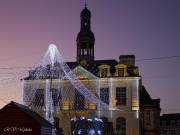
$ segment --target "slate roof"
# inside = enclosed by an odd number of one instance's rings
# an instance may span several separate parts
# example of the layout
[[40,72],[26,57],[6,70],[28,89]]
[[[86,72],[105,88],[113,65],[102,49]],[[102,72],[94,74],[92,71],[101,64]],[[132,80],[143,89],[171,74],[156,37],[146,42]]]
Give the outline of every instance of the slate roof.
[[170,114],[163,114],[161,117],[161,119],[166,120],[180,120],[180,113],[172,113]]
[[[103,65],[101,64],[106,64],[110,66],[111,68],[110,69],[112,74],[114,74],[115,70],[115,65],[119,64],[118,63],[117,61],[113,59],[108,59],[110,60],[96,60],[91,63],[88,65],[83,68],[85,68],[90,72],[96,76],[98,76],[99,70],[98,66]],[[79,64],[76,62],[67,62],[68,66],[72,69],[72,68],[77,66]]]
[[142,89],[140,91],[140,106],[148,106],[160,108],[160,99],[152,99],[151,97],[144,86],[142,86]]
[[7,107],[14,106],[16,107],[28,115],[33,119],[39,123],[40,124],[42,125],[40,126],[48,127],[52,127],[52,124],[50,123],[45,119],[35,112],[28,108],[28,107],[18,103],[11,101],[11,102],[1,109],[2,110]]
[[[87,64],[86,66],[81,66],[91,73],[97,77],[99,77],[99,68],[97,68],[101,65],[106,64],[104,65],[109,65],[110,67],[110,72],[113,77],[114,74],[116,69],[115,68],[116,65],[119,64],[115,59],[111,59],[107,60],[96,60],[92,62]],[[29,71],[29,75],[28,76],[24,78],[24,80],[28,80],[45,79],[50,79],[52,77],[51,74],[50,67],[49,67],[50,65],[45,66],[47,67],[37,67],[33,70]],[[54,74],[53,78],[56,79],[60,78],[61,71],[62,71],[60,66],[57,62],[56,66],[57,64],[56,69],[58,70],[54,70]],[[138,68],[135,66],[131,67],[128,67],[127,70],[129,76],[132,77],[137,77],[137,74],[134,74],[134,68]],[[70,68],[72,70],[79,66],[80,64],[77,62],[66,62],[67,64]],[[38,76],[35,75],[40,75]]]
[[[96,60],[85,67],[83,68],[85,68],[90,72],[96,76],[98,77],[99,70],[98,66],[105,64],[110,66],[110,71],[113,76],[115,72],[115,67],[118,63],[119,64],[115,59],[110,59],[108,60]],[[129,76],[133,77],[137,77],[137,75],[133,73],[134,68],[138,68],[135,66],[133,67],[129,67],[128,66],[127,71],[129,75]],[[67,62],[68,66],[72,69],[79,65],[77,62]]]
[[67,65],[72,69],[73,69],[77,66],[80,65],[76,62],[67,62]]
[[88,71],[86,69],[79,65],[78,67],[77,65],[77,67],[73,69],[74,74],[78,77],[82,77],[83,79],[94,80],[92,79],[97,79],[97,77],[95,75]]

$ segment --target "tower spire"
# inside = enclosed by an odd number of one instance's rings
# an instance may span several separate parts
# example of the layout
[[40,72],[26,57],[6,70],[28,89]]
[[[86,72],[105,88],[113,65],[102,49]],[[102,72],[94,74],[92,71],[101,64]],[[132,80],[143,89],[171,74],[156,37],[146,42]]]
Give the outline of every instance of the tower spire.
[[80,17],[81,21],[80,26],[80,32],[79,32],[76,40],[77,44],[77,62],[81,64],[82,63],[90,63],[94,61],[94,46],[95,38],[93,32],[91,30],[91,14],[90,10],[89,10],[86,8],[87,4],[86,5],[86,0],[85,1],[85,7],[81,12]]
[[85,8],[87,8],[87,0],[85,0]]

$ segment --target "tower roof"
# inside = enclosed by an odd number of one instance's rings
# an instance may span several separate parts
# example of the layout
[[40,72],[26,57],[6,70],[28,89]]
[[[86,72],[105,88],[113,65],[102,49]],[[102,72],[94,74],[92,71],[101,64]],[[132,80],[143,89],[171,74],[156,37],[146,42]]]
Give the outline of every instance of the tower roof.
[[86,6],[85,7],[81,12],[81,17],[88,16],[86,17],[91,17],[91,13],[90,10],[88,10]]
[[78,34],[76,41],[80,41],[85,42],[83,41],[94,42],[95,40],[95,39],[94,35],[92,31],[80,31]]
[[78,32],[77,40],[75,41],[79,41],[86,42],[84,41],[90,42],[94,42],[95,38],[93,32],[91,30],[91,20],[90,22],[91,18],[91,13],[89,9],[87,9],[86,3],[85,6],[83,10],[82,10],[80,15],[81,19],[81,28],[79,34]]
[[77,44],[77,61],[79,62],[86,61],[86,63],[88,63],[94,61],[94,46],[95,38],[93,32],[91,30],[91,13],[89,9],[87,9],[86,3],[85,6],[83,10],[82,10],[80,15],[81,23],[80,22],[81,28],[80,26],[80,31],[77,36],[76,40]]

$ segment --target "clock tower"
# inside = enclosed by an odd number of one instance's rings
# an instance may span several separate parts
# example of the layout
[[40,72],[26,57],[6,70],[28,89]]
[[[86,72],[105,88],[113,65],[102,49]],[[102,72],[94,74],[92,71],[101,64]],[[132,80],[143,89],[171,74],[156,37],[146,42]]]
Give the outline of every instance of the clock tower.
[[77,62],[83,66],[94,61],[94,46],[95,38],[93,32],[91,30],[91,13],[87,8],[85,4],[85,8],[81,11],[80,17],[81,21],[80,32],[79,32],[76,40],[77,46]]

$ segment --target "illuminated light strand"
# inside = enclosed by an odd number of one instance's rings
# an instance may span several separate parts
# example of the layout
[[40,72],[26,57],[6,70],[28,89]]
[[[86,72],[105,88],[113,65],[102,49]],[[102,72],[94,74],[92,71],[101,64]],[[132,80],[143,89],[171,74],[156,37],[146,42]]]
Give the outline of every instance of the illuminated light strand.
[[[62,86],[62,83],[54,84],[58,86],[58,91],[61,95],[61,99],[60,100],[61,104],[65,103],[67,101],[72,101],[68,103],[68,110],[70,109],[69,107],[74,106],[73,97],[70,96],[74,88],[87,100],[93,103],[98,106],[98,110],[100,111],[101,109],[106,110],[112,109],[113,110],[119,110],[121,109],[114,108],[103,102],[100,98],[100,92],[97,96],[97,87],[99,86],[99,79],[95,76],[87,71],[83,68],[79,66],[77,67],[72,71],[69,67],[64,61],[61,55],[57,49],[55,45],[50,45],[47,51],[39,63],[37,63],[33,71],[31,72],[35,72],[33,75],[34,78],[30,79],[31,83],[24,84],[24,88],[23,99],[24,103],[29,106],[34,110],[38,112],[41,110],[42,112],[46,112],[46,119],[48,115],[53,115],[54,108],[52,96],[53,95],[46,91],[50,91],[50,88],[46,89],[43,93],[37,93],[42,95],[44,94],[45,100],[43,99],[45,103],[42,107],[41,103],[42,98],[41,96],[37,97],[36,98],[37,90],[46,87],[39,83],[41,80],[49,78],[50,82],[50,78],[54,76],[57,70],[53,69],[57,67],[53,66],[58,63],[60,67],[58,70],[58,75],[56,79],[59,79],[60,82],[63,79],[68,79],[72,86],[65,88]],[[91,79],[98,80],[91,84],[84,84],[77,78],[76,74],[78,74],[79,73],[84,73],[82,74],[88,78],[86,79],[93,80]],[[93,87],[94,87],[96,88],[95,92],[89,90]],[[49,64],[49,71],[45,70]],[[78,99],[81,102],[83,102],[81,98],[79,96]],[[34,102],[38,102],[36,106],[33,105]],[[23,83],[26,83],[26,81],[23,81]],[[43,84],[46,85],[46,83]],[[63,104],[62,107],[64,107]],[[28,78],[27,80],[28,83]]]
[[76,89],[79,93],[80,93],[87,99],[92,102],[96,104],[101,104],[102,107],[107,109],[109,108],[107,104],[100,100],[99,97],[96,96],[81,83],[78,79],[74,73],[64,61],[61,55],[56,47],[56,46],[51,44],[48,49],[45,55],[42,60],[39,64],[39,66],[48,65],[50,63],[57,62],[59,63],[62,70],[65,74],[68,79],[71,83]]

